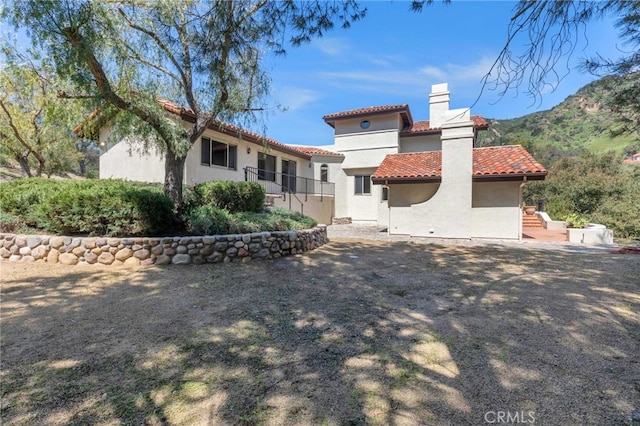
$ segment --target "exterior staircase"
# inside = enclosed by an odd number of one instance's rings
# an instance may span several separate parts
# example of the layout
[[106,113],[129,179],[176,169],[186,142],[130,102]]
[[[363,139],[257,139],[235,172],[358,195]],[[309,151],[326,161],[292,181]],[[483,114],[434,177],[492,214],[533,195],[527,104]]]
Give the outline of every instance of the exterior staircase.
[[523,222],[523,228],[543,228],[543,223],[540,217],[536,214],[531,215],[523,214],[522,218]]

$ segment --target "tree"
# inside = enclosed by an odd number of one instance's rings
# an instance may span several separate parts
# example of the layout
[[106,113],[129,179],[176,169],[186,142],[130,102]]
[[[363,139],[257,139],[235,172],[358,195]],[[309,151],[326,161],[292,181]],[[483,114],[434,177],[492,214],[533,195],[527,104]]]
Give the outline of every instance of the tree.
[[48,175],[58,172],[66,172],[74,169],[81,157],[76,148],[76,138],[72,133],[73,122],[79,119],[84,113],[75,105],[69,103],[62,105],[48,81],[31,68],[8,61],[0,72],[0,146],[18,161],[24,174],[30,177],[34,174],[40,176],[44,173]]
[[[270,1],[266,0],[150,1],[125,0],[108,2],[65,0],[46,2],[38,0],[15,0],[11,8],[7,9],[15,25],[26,28],[39,48],[52,58],[59,74],[70,76],[77,86],[75,92],[63,93],[64,97],[92,97],[103,113],[114,120],[115,126],[121,133],[136,133],[154,141],[164,154],[165,164],[164,190],[179,207],[182,203],[183,166],[189,149],[211,125],[225,121],[250,120],[261,107],[269,86],[268,76],[261,65],[266,54],[284,52],[286,36],[294,46],[319,36],[339,23],[344,27],[364,16],[366,9],[361,9],[354,0],[323,2]],[[169,118],[157,102],[158,97],[180,102],[191,110],[196,119],[187,128]]]

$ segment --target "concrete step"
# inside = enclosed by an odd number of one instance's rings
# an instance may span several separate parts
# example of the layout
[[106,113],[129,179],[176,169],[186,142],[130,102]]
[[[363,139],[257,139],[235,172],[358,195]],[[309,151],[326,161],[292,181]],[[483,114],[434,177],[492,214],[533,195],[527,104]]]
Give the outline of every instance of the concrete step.
[[523,227],[530,228],[543,228],[543,224],[541,218],[537,215],[526,215],[526,214],[522,216],[523,226]]

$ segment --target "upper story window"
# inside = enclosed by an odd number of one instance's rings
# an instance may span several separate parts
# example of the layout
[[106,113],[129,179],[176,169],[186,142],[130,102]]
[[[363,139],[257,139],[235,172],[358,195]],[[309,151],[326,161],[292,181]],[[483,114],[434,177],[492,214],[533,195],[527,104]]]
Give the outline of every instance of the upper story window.
[[328,182],[328,165],[326,164],[322,164],[320,168],[320,178],[321,182]]
[[231,170],[237,170],[237,146],[218,142],[208,138],[201,138],[201,164],[208,166],[216,166],[225,167]]
[[371,175],[354,175],[355,183],[355,195],[371,195]]
[[369,128],[371,123],[370,122],[369,120],[362,120],[360,123],[360,127],[363,129],[367,129]]

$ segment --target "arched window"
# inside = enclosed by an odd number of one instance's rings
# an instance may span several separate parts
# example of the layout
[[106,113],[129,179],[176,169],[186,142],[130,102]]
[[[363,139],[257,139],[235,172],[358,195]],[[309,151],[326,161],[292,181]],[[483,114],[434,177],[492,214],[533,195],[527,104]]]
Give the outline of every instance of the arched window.
[[322,164],[320,168],[320,178],[321,182],[328,182],[328,165],[326,164]]

